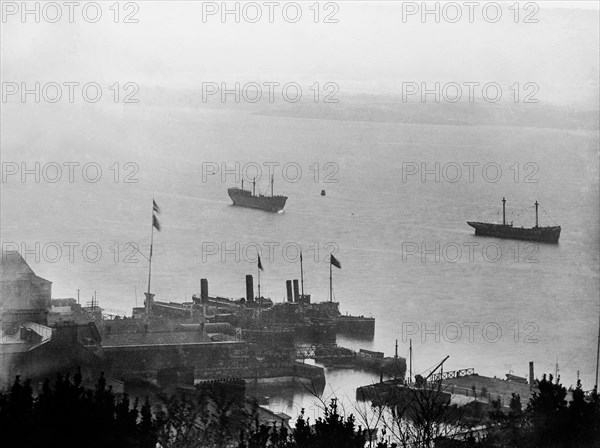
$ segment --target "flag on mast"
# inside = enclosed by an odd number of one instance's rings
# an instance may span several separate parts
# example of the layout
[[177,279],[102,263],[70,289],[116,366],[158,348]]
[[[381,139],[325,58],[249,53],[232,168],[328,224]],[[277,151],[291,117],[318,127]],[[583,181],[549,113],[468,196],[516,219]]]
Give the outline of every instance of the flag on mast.
[[151,273],[153,250],[153,233],[154,229],[160,232],[161,227],[156,215],[160,213],[160,209],[153,197],[152,227],[151,230],[150,255],[148,260],[149,262],[148,285],[148,291],[149,292],[145,293],[146,298],[145,302],[146,316],[150,317],[152,313],[152,305],[154,294],[151,294]]
[[330,257],[330,264],[334,266],[339,269],[341,269],[341,263],[335,258],[333,254],[331,254]]
[[161,227],[156,215],[160,213],[160,209],[154,199],[153,200],[153,228],[156,228],[157,232],[161,230]]
[[261,261],[260,255],[258,255],[258,260],[257,264],[258,268],[260,271],[264,271]]

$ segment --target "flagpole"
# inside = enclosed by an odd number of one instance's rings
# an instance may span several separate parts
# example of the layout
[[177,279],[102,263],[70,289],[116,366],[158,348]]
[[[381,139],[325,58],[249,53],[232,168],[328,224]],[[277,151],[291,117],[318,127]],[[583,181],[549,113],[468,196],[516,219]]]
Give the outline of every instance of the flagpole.
[[260,267],[258,266],[257,265],[258,283],[258,304],[259,316],[261,313],[261,302],[260,283]]
[[154,197],[153,199],[152,215],[151,224],[151,242],[149,260],[148,288],[148,291],[146,299],[146,313],[148,317],[151,312],[151,297],[150,293],[151,289],[151,263],[153,251],[153,241],[154,219]]
[[330,256],[330,274],[329,278],[330,282],[330,302],[332,302],[332,263],[331,254]]
[[303,273],[303,262],[302,251],[300,251],[300,259],[301,277],[301,294],[302,302],[304,299],[304,292]]
[[597,393],[598,391],[598,370],[600,367],[600,320],[599,318],[598,325],[598,346],[596,349],[596,383],[594,387]]
[[154,225],[152,225],[151,236],[150,256],[149,257],[149,266],[148,285],[148,294],[150,294],[151,282],[151,264],[153,248],[153,233]]

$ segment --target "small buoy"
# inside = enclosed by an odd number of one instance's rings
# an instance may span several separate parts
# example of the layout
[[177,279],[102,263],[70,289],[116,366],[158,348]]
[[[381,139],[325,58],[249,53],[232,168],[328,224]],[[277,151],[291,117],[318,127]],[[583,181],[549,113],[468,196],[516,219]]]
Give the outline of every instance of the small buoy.
[[326,196],[326,193],[324,189],[321,191],[321,196]]

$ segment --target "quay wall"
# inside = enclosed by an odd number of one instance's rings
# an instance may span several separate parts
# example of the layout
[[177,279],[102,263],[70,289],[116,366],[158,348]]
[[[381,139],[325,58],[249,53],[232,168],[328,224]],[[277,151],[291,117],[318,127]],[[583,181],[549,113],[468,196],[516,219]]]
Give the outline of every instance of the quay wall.
[[220,379],[232,377],[243,378],[247,380],[255,380],[267,378],[278,378],[289,377],[305,379],[315,384],[324,384],[325,380],[324,369],[320,367],[296,362],[287,362],[283,363],[259,363],[251,365],[241,365],[223,366],[216,368],[201,368],[195,370],[195,379]]
[[153,382],[157,380],[158,371],[171,368],[180,368],[184,367],[193,368],[195,380],[223,379],[232,377],[250,379],[286,377],[292,377],[303,378],[315,383],[325,383],[324,370],[320,367],[294,362],[258,362],[238,357],[247,347],[247,342],[214,342],[208,343],[142,345],[104,346],[104,354],[110,366],[110,375],[117,378],[132,379],[144,379]]
[[137,378],[155,381],[158,370],[180,367],[191,367],[197,369],[216,367],[231,363],[236,353],[245,348],[246,342],[211,342],[167,344],[120,345],[114,346],[104,346],[104,354],[110,366],[111,375],[118,378]]

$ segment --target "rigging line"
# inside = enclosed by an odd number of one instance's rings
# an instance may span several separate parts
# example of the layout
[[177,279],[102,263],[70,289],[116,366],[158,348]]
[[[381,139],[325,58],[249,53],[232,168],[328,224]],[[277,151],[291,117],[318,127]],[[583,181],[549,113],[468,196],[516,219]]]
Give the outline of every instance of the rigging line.
[[558,223],[553,219],[552,215],[549,214],[544,207],[540,204],[539,205],[542,209],[545,214],[552,220],[554,224],[558,226]]
[[[440,362],[437,362],[433,364],[428,368],[427,368],[419,373],[421,375],[422,375],[426,372],[431,370]],[[413,371],[414,369],[414,361],[413,363]],[[414,371],[413,374],[414,376]]]
[[563,363],[563,368],[564,368],[570,365],[575,359],[581,355],[581,354],[585,349],[581,348],[583,349],[578,350],[575,355],[573,355],[564,365]]

